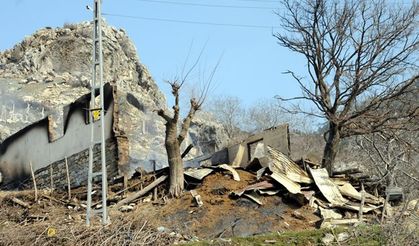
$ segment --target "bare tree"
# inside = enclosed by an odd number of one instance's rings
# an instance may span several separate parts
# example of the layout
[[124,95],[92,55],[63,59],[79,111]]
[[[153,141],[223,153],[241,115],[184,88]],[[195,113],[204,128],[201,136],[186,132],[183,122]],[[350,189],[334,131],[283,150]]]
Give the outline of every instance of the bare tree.
[[[169,190],[170,195],[178,198],[184,189],[184,169],[180,146],[186,137],[192,120],[198,110],[200,110],[205,100],[210,89],[212,80],[219,64],[219,61],[210,74],[207,80],[204,82],[198,97],[190,99],[190,109],[180,125],[180,129],[179,130],[180,112],[180,108],[179,104],[180,98],[180,90],[187,80],[188,77],[197,65],[204,49],[202,49],[200,54],[192,66],[180,80],[176,78],[171,81],[166,81],[171,87],[172,91],[171,92],[174,97],[174,104],[172,108],[172,112],[169,112],[165,109],[159,109],[156,113],[166,121],[165,125],[166,129],[165,134],[165,146],[168,157],[170,185]],[[184,66],[185,67],[187,59]]]
[[378,176],[378,180],[375,181],[375,183],[387,186],[394,182],[394,184],[405,188],[405,191],[417,192],[419,185],[419,160],[418,162],[419,147],[417,141],[419,135],[418,131],[409,132],[407,131],[396,131],[389,133],[387,132],[364,135],[356,137],[356,143],[365,154],[364,162],[368,162],[370,165],[365,165],[372,167],[371,172]]
[[245,113],[245,109],[243,107],[239,98],[232,96],[219,96],[212,100],[211,106],[209,108],[210,111],[223,126],[226,132],[229,139],[235,139],[239,134],[242,130],[243,117]]
[[273,127],[274,127],[282,123],[288,123],[291,121],[290,114],[286,113],[279,105],[278,101],[274,99],[263,99],[265,100],[260,100],[250,106],[247,111],[246,115],[247,115],[246,119],[247,129],[252,132],[259,131]]
[[290,71],[288,72],[297,82],[302,90],[302,96],[280,100],[308,100],[316,106],[316,112],[298,111],[310,115],[325,118],[328,123],[328,129],[324,136],[326,143],[324,150],[322,163],[332,174],[333,164],[341,139],[351,136],[378,132],[388,128],[403,128],[404,122],[418,120],[419,111],[417,105],[407,105],[403,112],[395,112],[389,105],[402,96],[409,93],[418,94],[418,88],[414,85],[418,80],[418,16],[419,8],[417,2],[407,5],[398,5],[392,1],[390,6],[385,0],[306,0],[302,1],[284,0],[285,13],[278,13],[284,32],[274,34],[280,45],[300,54],[305,58],[308,80]]

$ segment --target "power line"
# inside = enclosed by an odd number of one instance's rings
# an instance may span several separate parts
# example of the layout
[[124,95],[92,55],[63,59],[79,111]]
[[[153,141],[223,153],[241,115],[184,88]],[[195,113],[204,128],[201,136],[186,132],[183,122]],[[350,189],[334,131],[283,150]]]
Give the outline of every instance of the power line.
[[199,7],[203,7],[222,8],[228,8],[247,9],[267,9],[271,10],[274,8],[272,7],[252,6],[248,6],[230,5],[226,5],[210,4],[183,2],[178,2],[162,0],[134,0],[137,1],[149,3],[168,4],[175,5],[192,6]]
[[226,23],[208,22],[196,21],[182,20],[176,19],[160,18],[148,17],[138,16],[126,15],[107,13],[102,13],[103,16],[117,17],[134,19],[145,20],[157,21],[164,22],[178,23],[189,24],[205,25],[218,26],[238,27],[245,28],[266,29],[280,28],[278,26],[256,25],[238,24]]
[[252,2],[267,3],[281,3],[281,1],[277,0],[234,0],[237,1],[248,2]]

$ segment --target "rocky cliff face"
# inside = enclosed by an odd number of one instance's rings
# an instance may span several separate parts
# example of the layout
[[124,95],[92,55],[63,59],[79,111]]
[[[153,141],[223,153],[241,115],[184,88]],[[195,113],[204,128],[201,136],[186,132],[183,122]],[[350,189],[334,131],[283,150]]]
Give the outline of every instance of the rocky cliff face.
[[[40,30],[28,37],[11,49],[0,52],[0,91],[2,107],[0,113],[0,143],[9,136],[15,133],[24,126],[46,117],[53,119],[54,139],[61,137],[63,133],[63,107],[89,92],[91,72],[92,50],[92,25],[88,22],[78,24],[66,25],[62,28],[45,28]],[[105,25],[103,29],[104,71],[104,79],[116,88],[114,96],[116,106],[114,130],[116,137],[122,139],[121,148],[126,150],[126,161],[131,164],[129,172],[138,166],[150,170],[153,162],[157,164],[157,169],[167,164],[164,146],[164,123],[153,111],[166,106],[166,99],[159,89],[145,66],[141,64],[135,47],[124,31]],[[208,139],[216,136],[215,132],[222,132],[220,125],[214,124],[210,125],[200,122],[193,126],[190,142],[199,143],[203,137],[209,141],[216,143],[215,149],[220,147],[221,141]],[[198,148],[195,155],[201,154],[209,150]]]

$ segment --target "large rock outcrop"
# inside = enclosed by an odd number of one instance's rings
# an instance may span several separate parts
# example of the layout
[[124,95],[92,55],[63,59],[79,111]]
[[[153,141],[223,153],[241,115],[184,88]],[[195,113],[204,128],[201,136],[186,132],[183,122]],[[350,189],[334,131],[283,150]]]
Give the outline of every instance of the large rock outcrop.
[[[81,96],[89,93],[91,76],[92,46],[92,25],[88,21],[80,24],[66,25],[62,28],[44,28],[29,36],[11,49],[0,52],[0,100],[1,104],[0,113],[0,143],[27,125],[47,117],[54,123],[51,127],[52,135],[51,140],[60,138],[64,134],[63,125],[64,107]],[[155,110],[166,106],[166,100],[147,69],[140,61],[135,47],[123,29],[118,30],[105,24],[103,28],[104,72],[104,80],[114,86],[115,111],[114,116],[114,132],[117,139],[121,153],[120,160],[129,164],[129,168],[126,172],[130,173],[139,166],[147,170],[151,170],[153,162],[157,164],[157,169],[166,166],[167,161],[164,146],[164,122],[156,115]],[[223,132],[220,125],[213,123],[209,125],[197,119],[191,130],[189,142],[198,143],[206,141],[212,141],[215,149],[221,147],[222,141],[210,139],[216,137],[217,133]],[[194,155],[198,155],[209,151],[207,147],[196,148]]]

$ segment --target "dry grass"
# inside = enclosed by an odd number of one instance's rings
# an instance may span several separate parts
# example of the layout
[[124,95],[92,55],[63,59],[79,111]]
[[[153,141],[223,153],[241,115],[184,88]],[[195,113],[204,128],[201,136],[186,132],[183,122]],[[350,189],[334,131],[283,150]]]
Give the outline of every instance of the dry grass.
[[416,245],[419,241],[419,223],[418,225],[419,217],[419,211],[417,206],[409,208],[407,203],[406,203],[394,212],[395,213],[393,217],[386,220],[382,227],[382,232],[385,239],[387,245]]
[[[84,220],[79,216],[84,216],[84,211],[79,211],[71,210],[64,206],[57,204],[53,204],[44,199],[34,204],[32,195],[24,193],[10,193],[6,196],[0,196],[0,245],[4,246],[19,245],[23,246],[28,245],[118,245],[169,245],[173,243],[175,239],[166,233],[159,232],[153,227],[143,217],[128,216],[121,214],[111,215],[112,223],[107,226],[101,226],[98,220],[94,220],[91,227],[87,227]],[[31,203],[31,208],[27,209],[11,202],[9,197],[13,196],[27,202]],[[38,214],[41,218],[37,218],[33,216]]]
[[101,226],[97,226],[87,227],[82,224],[68,224],[60,223],[60,221],[29,224],[25,225],[16,224],[0,225],[0,245],[171,245],[175,239],[166,234],[158,232],[147,224],[147,222],[136,218],[120,218],[110,225],[105,227]]

